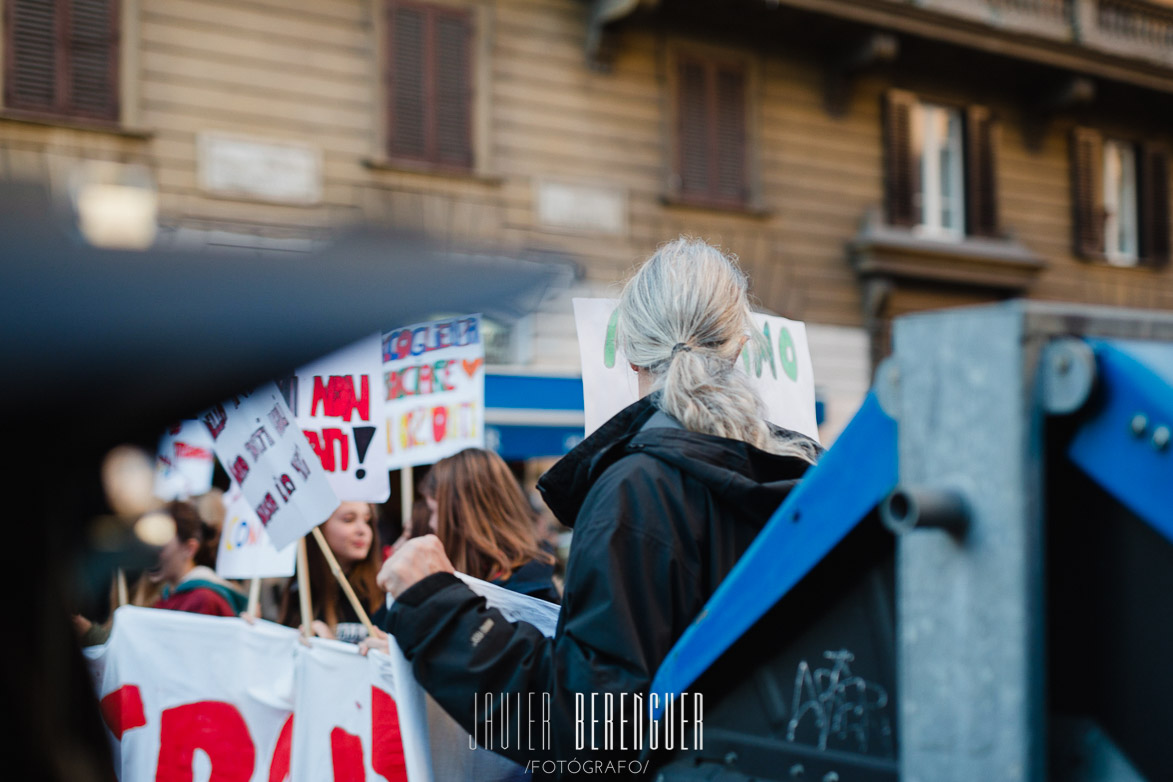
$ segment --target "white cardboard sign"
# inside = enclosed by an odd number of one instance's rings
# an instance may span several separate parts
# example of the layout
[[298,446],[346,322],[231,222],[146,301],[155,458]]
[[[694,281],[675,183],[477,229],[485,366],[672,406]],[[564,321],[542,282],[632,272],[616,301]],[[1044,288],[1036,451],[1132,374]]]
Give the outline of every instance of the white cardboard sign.
[[432,463],[470,447],[484,448],[484,347],[481,328],[481,316],[477,314],[409,326],[387,332],[382,339],[382,371],[388,464],[391,469]]
[[199,417],[212,435],[215,453],[230,477],[240,485],[245,499],[266,529],[274,545],[283,549],[329,517],[339,502],[305,436],[297,426],[293,415],[275,384],[270,382],[258,387],[248,394],[240,394],[205,411]]
[[232,579],[271,578],[293,576],[295,571],[296,545],[290,544],[279,550],[274,546],[264,526],[246,500],[240,487],[234,481],[224,496],[226,515],[221,533],[215,571],[222,577]]
[[160,438],[156,460],[154,495],[161,500],[185,499],[205,493],[211,490],[214,464],[213,441],[206,428],[198,420],[184,420],[170,427]]
[[[818,440],[813,373],[804,323],[775,316],[755,314],[754,319],[766,338],[767,350],[753,350],[748,344],[738,362],[738,367],[751,376],[766,406],[767,420],[781,427],[796,431]],[[638,399],[638,388],[636,376],[617,343],[615,332],[616,300],[575,298],[573,302],[581,357],[584,392],[585,432],[587,436],[614,415]]]
[[297,370],[293,392],[289,401],[297,422],[312,446],[335,493],[341,500],[383,503],[390,497],[390,488],[386,450],[379,444],[385,440],[386,419],[383,410],[382,367],[382,334],[375,333],[358,342]]

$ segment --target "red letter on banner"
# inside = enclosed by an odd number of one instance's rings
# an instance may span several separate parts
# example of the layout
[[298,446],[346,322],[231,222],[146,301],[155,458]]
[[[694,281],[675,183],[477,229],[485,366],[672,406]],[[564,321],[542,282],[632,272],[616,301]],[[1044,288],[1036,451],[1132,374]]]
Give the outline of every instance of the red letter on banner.
[[106,695],[100,702],[100,708],[104,721],[116,738],[120,740],[125,731],[146,725],[143,703],[139,687],[135,685],[128,684]]
[[293,722],[293,716],[291,713],[285,722],[279,735],[271,761],[268,782],[283,782],[289,777],[291,758],[291,745]]
[[372,687],[372,765],[375,772],[381,775],[389,782],[407,782],[408,778],[407,773],[396,704],[389,694],[377,687]]
[[161,718],[160,745],[155,782],[193,782],[193,752],[199,748],[209,756],[212,767],[208,782],[250,782],[255,762],[255,747],[243,718],[237,709],[230,704],[216,701],[204,701],[171,708],[163,711]]
[[365,771],[363,761],[363,753],[361,739],[336,726],[331,733],[331,742],[334,782],[365,782]]

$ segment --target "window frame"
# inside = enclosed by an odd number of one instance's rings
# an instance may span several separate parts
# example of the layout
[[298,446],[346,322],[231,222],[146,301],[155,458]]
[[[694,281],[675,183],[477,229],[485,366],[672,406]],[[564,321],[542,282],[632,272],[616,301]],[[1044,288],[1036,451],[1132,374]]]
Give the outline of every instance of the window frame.
[[[374,47],[372,88],[375,111],[374,131],[371,138],[372,152],[366,163],[369,168],[481,179],[494,184],[497,180],[492,171],[489,99],[491,92],[491,53],[494,18],[491,0],[380,0],[372,4]],[[467,13],[470,25],[469,56],[469,134],[470,162],[467,166],[434,161],[425,158],[391,154],[392,119],[392,87],[389,82],[391,58],[393,54],[389,16],[394,6],[409,7],[442,13]]]
[[[920,221],[913,227],[919,234],[934,238],[961,241],[966,237],[967,183],[967,167],[964,131],[964,111],[957,106],[920,100],[916,105],[911,142],[914,156],[918,162],[919,205],[914,202],[914,210],[919,206]],[[940,141],[937,131],[929,132],[934,124],[928,118],[934,114],[942,114],[955,121],[944,137],[945,144],[953,151],[950,167],[951,192],[947,196],[941,192],[940,143],[936,147],[936,154],[927,154],[926,145],[929,139]],[[944,198],[949,199],[955,224],[947,227],[941,223]]]
[[12,4],[6,1],[0,16],[0,119],[46,125],[105,131],[136,138],[144,138],[151,135],[151,130],[141,127],[140,84],[138,77],[140,53],[140,18],[141,0],[113,0],[114,23],[118,31],[117,52],[113,63],[116,81],[115,89],[118,105],[117,116],[111,120],[84,115],[49,112],[10,107],[6,101],[11,70],[11,52],[8,43]]
[[[1101,170],[1101,200],[1104,215],[1103,238],[1103,254],[1108,263],[1117,266],[1130,267],[1140,265],[1139,149],[1136,143],[1116,137],[1104,137],[1102,147]],[[1118,200],[1119,188],[1112,186],[1120,180],[1131,185],[1130,190],[1124,194],[1127,202],[1122,208]],[[1122,251],[1119,246],[1121,215],[1131,245]],[[1120,161],[1128,170],[1122,169],[1116,172],[1119,180],[1109,177],[1121,156],[1128,159]]]
[[[663,120],[665,186],[661,201],[668,205],[712,210],[737,212],[758,216],[767,214],[761,202],[760,123],[762,76],[762,55],[736,48],[717,45],[693,39],[680,38],[667,41],[662,50],[659,65],[665,87],[662,94]],[[714,73],[722,68],[739,71],[743,80],[743,126],[742,197],[738,199],[702,196],[684,191],[682,173],[684,152],[681,137],[682,119],[680,65],[687,61],[703,64]],[[712,126],[706,126],[706,134],[710,133]],[[709,161],[710,172],[716,164]],[[710,195],[714,189],[710,181]]]

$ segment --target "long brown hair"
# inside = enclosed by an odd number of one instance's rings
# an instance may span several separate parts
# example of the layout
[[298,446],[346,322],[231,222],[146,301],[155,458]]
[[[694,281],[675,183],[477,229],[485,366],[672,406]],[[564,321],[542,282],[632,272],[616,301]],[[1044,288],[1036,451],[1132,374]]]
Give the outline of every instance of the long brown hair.
[[[346,599],[318,544],[312,534],[305,536],[313,618],[321,619],[333,630],[339,622],[338,606]],[[381,565],[381,546],[378,532],[377,509],[374,505],[368,504],[371,514],[372,542],[367,555],[363,560],[355,563],[347,574],[347,579],[368,614],[373,614],[385,602],[385,594],[375,581]],[[281,597],[280,623],[287,626],[294,627],[301,625],[300,602],[293,588],[298,579],[292,578]]]
[[429,471],[421,486],[422,493],[437,503],[437,533],[455,569],[484,580],[509,578],[514,570],[532,560],[553,563],[553,557],[538,546],[534,515],[516,480],[503,460],[496,453],[471,447],[439,462]]

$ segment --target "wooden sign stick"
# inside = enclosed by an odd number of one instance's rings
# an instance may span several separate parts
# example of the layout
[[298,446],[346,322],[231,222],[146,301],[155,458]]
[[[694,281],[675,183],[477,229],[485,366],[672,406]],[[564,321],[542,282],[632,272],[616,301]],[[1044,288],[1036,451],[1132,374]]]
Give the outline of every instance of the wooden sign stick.
[[338,582],[355,612],[366,628],[369,636],[373,638],[378,635],[366,611],[362,605],[349,582],[344,575],[334,554],[328,545],[319,527],[314,527],[312,532],[334,576]]
[[122,568],[118,568],[116,574],[116,583],[117,605],[120,607],[127,605],[129,601],[128,592],[128,587],[125,572]]
[[299,594],[300,611],[302,619],[302,632],[305,639],[312,637],[311,623],[313,618],[310,595],[310,587],[308,569],[308,557],[305,538],[301,537],[298,542],[297,561],[297,571]]
[[260,577],[254,577],[251,581],[248,599],[247,612],[255,617],[259,617],[259,605],[261,581]]

